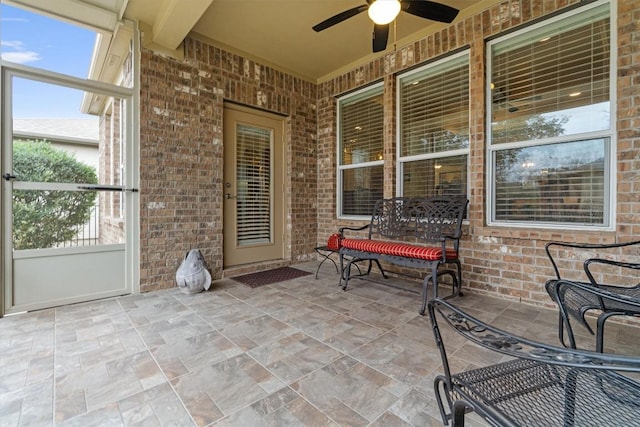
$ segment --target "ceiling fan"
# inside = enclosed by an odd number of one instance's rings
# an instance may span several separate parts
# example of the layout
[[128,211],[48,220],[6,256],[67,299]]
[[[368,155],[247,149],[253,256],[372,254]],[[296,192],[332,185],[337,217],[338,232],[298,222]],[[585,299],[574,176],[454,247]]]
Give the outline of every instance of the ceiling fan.
[[320,32],[350,18],[366,10],[374,23],[373,36],[373,52],[380,52],[386,49],[389,31],[389,25],[397,16],[402,11],[423,18],[441,22],[450,23],[454,20],[458,13],[458,9],[439,3],[426,0],[366,0],[367,4],[355,7],[335,15],[312,27],[313,31]]

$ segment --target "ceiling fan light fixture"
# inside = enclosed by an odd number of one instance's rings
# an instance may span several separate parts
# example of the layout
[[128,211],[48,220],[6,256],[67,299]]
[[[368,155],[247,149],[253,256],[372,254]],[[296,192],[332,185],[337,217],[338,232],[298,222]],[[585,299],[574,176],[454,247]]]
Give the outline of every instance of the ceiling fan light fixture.
[[368,14],[370,18],[375,24],[382,25],[388,24],[396,18],[400,12],[401,8],[400,2],[397,0],[376,0],[368,7]]

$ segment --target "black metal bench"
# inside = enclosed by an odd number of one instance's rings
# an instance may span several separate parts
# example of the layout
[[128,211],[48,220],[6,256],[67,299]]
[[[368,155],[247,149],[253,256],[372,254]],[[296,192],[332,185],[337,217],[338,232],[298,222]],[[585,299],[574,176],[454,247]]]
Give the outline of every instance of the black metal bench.
[[[452,421],[454,426],[463,426],[466,411],[474,411],[492,425],[505,426],[640,426],[640,383],[620,372],[640,372],[640,358],[557,347],[522,338],[491,326],[464,312],[447,301],[435,299],[429,302],[429,313],[436,343],[440,351],[444,372],[435,379],[434,388],[444,425]],[[465,338],[485,348],[512,357],[509,361],[452,374],[441,332],[437,322],[436,313]],[[611,294],[580,283],[557,281],[558,293],[567,288],[592,293],[604,299],[640,306],[640,302]]]
[[[453,288],[453,294],[459,293],[462,285],[462,274],[458,251],[462,224],[466,214],[468,199],[464,196],[435,196],[426,198],[397,198],[381,199],[376,202],[370,223],[362,227],[355,228],[347,227],[340,228],[341,239],[340,258],[341,282],[345,291],[352,276],[351,267],[353,263],[365,260],[369,260],[369,267],[364,276],[371,272],[372,262],[375,262],[385,278],[385,273],[380,263],[382,261],[406,267],[427,269],[422,288],[422,306],[419,314],[424,314],[426,307],[428,283],[432,282],[434,295],[438,296],[438,276],[445,274],[451,277]],[[350,238],[343,236],[346,230],[359,231],[368,229],[368,238]],[[438,270],[441,265],[455,265],[455,270],[447,269]]]

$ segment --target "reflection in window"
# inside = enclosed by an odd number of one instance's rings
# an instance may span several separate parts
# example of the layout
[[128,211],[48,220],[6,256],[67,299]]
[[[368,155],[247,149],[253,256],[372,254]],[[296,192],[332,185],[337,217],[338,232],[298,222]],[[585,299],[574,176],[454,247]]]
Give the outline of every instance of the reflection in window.
[[403,174],[403,195],[406,197],[425,197],[425,195],[467,195],[467,156],[453,156],[444,158],[428,159],[404,163]]
[[603,207],[605,203],[605,183],[604,174],[609,141],[604,139],[503,150],[496,153],[495,167],[496,173],[496,203],[495,214],[497,220],[510,221],[560,222],[587,225],[599,225],[603,223]]
[[343,215],[369,216],[372,214],[374,205],[377,200],[383,197],[383,166],[374,166],[367,168],[347,169],[342,171],[342,211]]

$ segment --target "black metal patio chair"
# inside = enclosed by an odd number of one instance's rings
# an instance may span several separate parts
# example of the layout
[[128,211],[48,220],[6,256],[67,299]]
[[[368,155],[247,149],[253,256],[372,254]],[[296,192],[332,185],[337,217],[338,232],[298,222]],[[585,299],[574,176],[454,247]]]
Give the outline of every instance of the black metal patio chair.
[[[473,411],[492,426],[640,426],[640,383],[628,377],[624,372],[640,372],[640,357],[635,357],[564,348],[529,340],[491,326],[466,313],[447,300],[435,298],[427,306],[436,343],[440,352],[444,373],[436,377],[434,384],[436,398],[444,425],[464,426],[466,412]],[[437,316],[466,339],[489,350],[508,356],[507,361],[455,373],[450,372],[452,365],[448,358],[442,333],[439,327]],[[588,285],[559,280],[553,284],[561,294],[565,289],[577,289],[604,299],[633,305],[640,310],[640,302],[615,295]]]
[[[584,292],[576,288],[568,288],[562,294],[556,294],[555,282],[562,279],[558,262],[554,256],[554,248],[573,250],[583,250],[595,253],[617,248],[637,248],[640,260],[640,241],[611,244],[580,244],[556,242],[550,242],[544,248],[552,264],[557,278],[550,280],[545,285],[547,292],[554,301],[559,304],[559,324],[558,331],[560,342],[566,347],[576,348],[576,342],[571,320],[573,318],[586,328],[594,336],[594,332],[586,317],[587,313],[591,311],[599,311],[596,323],[596,351],[603,352],[605,323],[610,318],[616,316],[640,316],[640,311],[637,306],[617,301],[605,300],[592,293]],[[633,298],[640,299],[640,273],[640,263],[628,262],[610,259],[597,257],[584,259],[583,268],[588,281],[580,282],[616,294]],[[597,279],[593,269],[598,266],[607,266],[619,268],[622,275],[630,274],[627,278],[637,284],[630,286],[605,283]],[[565,330],[568,340],[568,344],[565,340]]]

